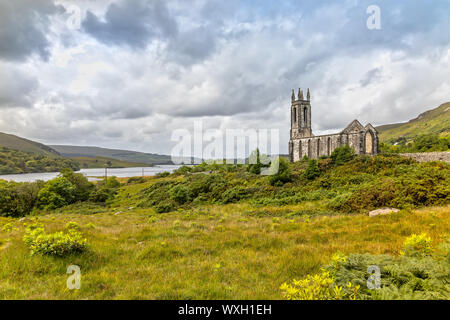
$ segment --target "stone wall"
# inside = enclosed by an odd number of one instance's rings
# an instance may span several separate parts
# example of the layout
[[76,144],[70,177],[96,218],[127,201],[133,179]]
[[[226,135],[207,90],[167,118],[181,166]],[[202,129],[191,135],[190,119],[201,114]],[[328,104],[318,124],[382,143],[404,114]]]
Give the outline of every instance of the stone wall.
[[420,162],[439,161],[443,161],[449,163],[450,163],[450,152],[426,152],[422,153],[403,153],[399,155],[415,159],[415,160]]

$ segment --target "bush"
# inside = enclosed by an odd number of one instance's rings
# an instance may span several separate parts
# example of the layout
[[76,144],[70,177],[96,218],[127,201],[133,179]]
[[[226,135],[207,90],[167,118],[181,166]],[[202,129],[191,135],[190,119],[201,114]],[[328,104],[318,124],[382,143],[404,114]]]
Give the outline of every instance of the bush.
[[74,202],[76,198],[76,187],[68,180],[65,177],[61,176],[47,182],[41,190],[39,191],[38,196],[39,202],[41,207],[48,209],[54,209],[59,208]]
[[402,255],[414,257],[418,257],[431,255],[432,251],[432,242],[431,238],[424,233],[418,235],[414,234],[409,237],[405,240],[401,254]]
[[278,170],[277,172],[270,176],[270,184],[273,186],[278,185],[276,186],[282,185],[285,183],[292,181],[292,174],[290,166],[290,164],[286,159],[282,158],[278,158],[274,161],[278,161]]
[[171,199],[175,201],[179,204],[183,204],[187,202],[189,199],[189,192],[187,188],[183,186],[178,185],[171,189],[170,194]]
[[97,183],[97,187],[95,191],[90,194],[89,200],[93,202],[102,203],[104,203],[114,198],[114,197],[117,193],[120,186],[120,182],[114,177],[112,177],[105,180],[101,181]]
[[308,162],[308,166],[305,172],[305,177],[309,180],[313,180],[320,175],[320,171],[317,160],[316,160],[313,159]]
[[164,171],[165,172],[160,172],[155,175],[156,177],[161,178],[167,177],[170,176],[170,172]]
[[320,274],[314,275],[313,276],[309,275],[303,280],[293,280],[291,284],[283,283],[280,288],[282,291],[283,298],[287,300],[342,300],[346,299],[355,300],[359,290],[359,286],[355,286],[350,282],[347,284],[345,290],[343,286],[339,286],[335,284],[333,279],[329,272],[324,271]]
[[29,248],[33,256],[37,254],[44,255],[63,256],[81,253],[87,250],[87,240],[82,238],[82,235],[74,229],[69,229],[67,233],[62,231],[50,234],[46,234],[42,225],[38,224],[35,224],[27,227],[23,239],[25,243]]
[[332,163],[336,165],[342,165],[350,161],[355,158],[355,152],[350,146],[346,145],[337,148],[333,151],[331,155]]
[[160,203],[155,207],[155,211],[158,213],[165,213],[173,211],[175,207],[173,203],[169,202],[162,202],[164,203]]
[[61,176],[67,179],[71,183],[75,186],[74,197],[75,197],[74,201],[87,201],[91,193],[95,188],[94,184],[88,181],[88,180],[83,174],[79,173],[74,173],[74,171],[70,169],[62,169],[61,172]]
[[128,179],[127,184],[136,184],[145,183],[146,181],[147,180],[143,177],[132,177]]
[[251,190],[238,186],[235,187],[227,190],[223,193],[221,202],[224,204],[233,203],[239,202],[241,200],[248,197],[251,192]]
[[44,184],[42,181],[31,183],[20,183],[0,181],[0,216],[21,217],[30,214],[38,202],[38,194]]

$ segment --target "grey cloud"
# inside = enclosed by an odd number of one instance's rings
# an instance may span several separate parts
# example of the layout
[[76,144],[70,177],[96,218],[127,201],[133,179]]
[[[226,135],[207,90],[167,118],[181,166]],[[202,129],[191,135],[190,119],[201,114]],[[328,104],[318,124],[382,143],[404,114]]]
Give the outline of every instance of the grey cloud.
[[55,6],[52,1],[40,0],[14,0],[16,1],[0,0],[0,58],[12,61],[20,61],[26,59],[32,54],[36,54],[44,60],[48,60],[49,56],[49,48],[51,45],[46,35],[48,31],[50,22],[49,17],[63,10],[61,6]]
[[360,84],[363,88],[364,87],[372,83],[377,82],[380,78],[381,80],[382,71],[380,68],[376,68],[369,71],[365,74],[364,78],[360,80]]
[[131,1],[122,1],[117,4],[115,3],[110,4],[103,19],[88,11],[85,19],[82,23],[82,26],[85,31],[100,42],[110,45],[126,45],[132,48],[144,49],[155,39],[172,37],[177,34],[177,23],[170,14],[164,1],[160,0],[152,1],[147,1],[133,0]]
[[32,77],[26,75],[26,74],[14,67],[1,64],[0,69],[2,74],[0,78],[0,108],[26,107],[25,108],[31,107],[34,100],[36,91],[39,85],[38,80]]

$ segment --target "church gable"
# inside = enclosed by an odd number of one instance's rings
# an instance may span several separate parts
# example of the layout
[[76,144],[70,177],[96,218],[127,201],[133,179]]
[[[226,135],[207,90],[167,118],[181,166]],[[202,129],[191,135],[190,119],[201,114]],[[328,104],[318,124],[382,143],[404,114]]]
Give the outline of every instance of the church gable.
[[343,133],[360,132],[365,130],[365,129],[359,121],[355,119],[341,132]]
[[374,133],[378,133],[378,132],[370,123],[366,125],[365,128],[366,131],[370,131]]

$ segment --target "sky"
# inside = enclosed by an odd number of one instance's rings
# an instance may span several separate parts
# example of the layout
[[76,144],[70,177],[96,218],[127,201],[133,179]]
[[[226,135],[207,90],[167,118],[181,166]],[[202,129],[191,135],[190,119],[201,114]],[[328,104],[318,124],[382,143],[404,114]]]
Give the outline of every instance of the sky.
[[[280,148],[282,153],[287,153],[289,138],[291,89],[311,89],[312,127],[315,135],[340,131],[354,119],[375,125],[406,121],[425,111],[450,100],[450,0],[372,0],[368,1],[296,0],[274,1],[258,0],[81,0],[75,1],[27,0],[0,0],[0,132],[11,133],[47,144],[66,144],[117,148],[169,155],[176,141],[170,140],[175,129],[192,130],[195,121],[202,121],[204,129],[278,129],[280,133]],[[367,8],[374,5],[379,8],[379,28],[367,27],[373,13]]]

